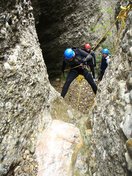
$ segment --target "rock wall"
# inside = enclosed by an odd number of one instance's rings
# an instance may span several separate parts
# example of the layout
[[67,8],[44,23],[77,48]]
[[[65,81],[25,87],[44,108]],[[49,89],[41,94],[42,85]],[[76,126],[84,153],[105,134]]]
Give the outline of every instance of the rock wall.
[[[0,140],[1,144],[0,149],[0,176],[9,176],[34,176],[37,172],[37,166],[36,157],[34,153],[37,138],[43,131],[52,118],[70,121],[78,125],[81,123],[81,128],[84,128],[84,122],[79,122],[82,117],[78,112],[73,113],[70,108],[59,99],[54,106],[50,101],[59,96],[49,83],[47,72],[39,45],[34,23],[34,18],[32,13],[33,9],[29,0],[14,0],[6,1],[1,0],[0,17],[0,90]],[[127,27],[123,34],[122,47],[119,54],[113,60],[104,78],[100,84],[97,97],[97,104],[93,112],[93,135],[91,153],[91,158],[86,159],[87,153],[82,154],[86,157],[79,156],[76,175],[80,174],[81,169],[81,175],[110,176],[127,175],[127,166],[131,170],[131,110],[131,60],[132,52],[130,47],[131,43],[131,31],[130,27],[131,21],[131,17],[128,22]],[[52,46],[50,49],[61,55],[62,54],[53,48],[61,48],[57,46],[62,46],[61,51],[67,46],[78,44],[81,45],[84,40],[89,39],[94,42],[94,37],[89,30],[90,25],[86,29],[82,28],[88,24],[89,18],[91,19],[90,24],[95,22],[93,14],[98,8],[98,0],[95,5],[92,1],[59,1],[56,5],[56,1],[40,1],[39,6],[44,3],[46,4],[46,11],[55,13],[45,13],[49,16],[43,24],[46,29],[47,38],[43,38],[46,42],[46,47]],[[63,11],[62,16],[59,20],[60,24],[52,23],[55,19],[53,14],[59,13],[58,17],[60,17],[59,9]],[[55,38],[50,29],[58,31]],[[51,4],[57,7],[58,11],[50,6]],[[62,25],[61,21],[65,21],[65,26]],[[126,141],[126,149],[123,148]],[[89,168],[87,168],[87,163],[89,163]],[[87,20],[81,20],[85,17]],[[87,16],[87,11],[89,14],[87,19]],[[86,134],[86,141],[88,137]],[[126,162],[128,160],[128,166]]]
[[96,23],[95,21],[97,21],[100,11],[99,10],[99,1],[89,0],[90,1],[84,0],[79,0],[75,1],[71,0],[50,0],[52,1],[46,0],[32,0],[34,8],[34,10],[37,6],[40,10],[35,10],[35,16],[37,21],[36,27],[44,57],[46,65],[47,65],[48,71],[51,77],[56,77],[56,75],[60,74],[61,70],[61,66],[62,62],[64,49],[68,47],[78,47],[82,46],[86,42],[90,42],[92,43],[95,38],[95,34],[91,30],[92,25]]
[[82,140],[79,129],[73,125],[59,120],[54,120],[50,126],[44,131],[37,144],[36,150],[37,158],[39,164],[38,171],[38,176],[63,176],[61,175],[66,176],[74,175],[74,167],[78,152],[82,146]]
[[[48,78],[46,67],[44,63],[41,51],[39,45],[38,38],[36,33],[32,11],[33,9],[29,0],[18,1],[13,0],[9,1],[0,1],[1,5],[0,12],[0,32],[1,30],[0,37],[0,144],[0,176],[22,175],[21,176],[27,175],[34,176],[36,172],[37,166],[35,160],[34,151],[36,138],[39,132],[45,128],[46,123],[50,121],[52,117],[48,113],[49,104],[49,100],[53,97],[57,95],[54,90],[52,91],[49,83]],[[54,95],[51,95],[53,91]]]
[[[0,176],[33,176],[37,175],[38,169],[38,163],[36,160],[35,150],[37,141],[49,123],[54,119],[60,119],[68,122],[73,121],[73,118],[82,118],[78,112],[72,112],[70,106],[66,105],[62,99],[60,99],[59,94],[51,86],[49,82],[46,67],[43,59],[36,32],[32,11],[33,9],[29,0],[17,1],[13,0],[11,1],[0,1],[2,5],[0,9],[0,49],[0,144]],[[75,164],[78,149],[74,152],[75,147],[71,145],[72,149],[71,153],[75,154],[75,157],[71,154],[69,158],[71,161],[70,170],[72,171]],[[56,103],[52,103],[54,99]],[[69,139],[69,136],[65,137]],[[65,167],[61,168],[65,170]],[[76,128],[78,132],[80,131]]]
[[[47,65],[48,71],[50,78],[60,75],[64,49],[68,47],[81,47],[87,42],[91,43],[92,47],[94,47],[103,35],[113,22],[115,20],[114,17],[115,3],[116,5],[117,0],[113,1],[99,0],[96,1],[92,0],[86,1],[88,0],[79,0],[75,1],[67,0],[50,0],[52,1],[44,0],[32,0],[33,4],[35,17],[36,21],[36,27],[40,42],[44,57],[46,65]],[[115,33],[115,28],[113,27],[112,31],[108,32],[108,33],[104,38],[106,41],[105,46],[108,45],[113,50],[113,42],[112,33]]]
[[[131,175],[132,168],[131,165],[132,161],[131,152],[132,144],[131,146],[132,130],[132,95],[131,97],[132,91],[132,80],[131,82],[132,76],[132,51],[131,47],[132,31],[131,27],[132,21],[132,12],[130,12],[126,28],[122,34],[122,38],[120,41],[120,46],[117,50],[116,56],[111,58],[111,63],[108,68],[103,79],[100,83],[98,88],[98,92],[96,102],[96,107],[94,108],[92,117],[93,121],[93,131],[91,152],[90,167],[90,171],[91,175],[98,176],[107,176],[105,175],[114,176],[118,176],[118,175],[122,176]],[[124,147],[126,142],[126,147]],[[126,160],[124,159],[126,155]]]

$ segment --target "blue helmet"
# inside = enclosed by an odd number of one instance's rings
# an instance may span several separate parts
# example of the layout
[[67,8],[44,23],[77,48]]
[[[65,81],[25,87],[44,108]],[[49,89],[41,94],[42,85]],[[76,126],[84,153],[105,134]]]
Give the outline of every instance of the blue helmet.
[[67,48],[64,52],[64,57],[68,60],[75,56],[75,52],[70,48]]
[[102,54],[108,54],[106,55],[110,54],[110,51],[106,48],[102,50]]

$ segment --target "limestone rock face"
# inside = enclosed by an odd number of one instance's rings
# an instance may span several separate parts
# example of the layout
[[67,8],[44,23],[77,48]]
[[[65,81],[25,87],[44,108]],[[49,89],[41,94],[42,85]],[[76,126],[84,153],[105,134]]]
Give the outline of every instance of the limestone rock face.
[[[95,0],[79,0],[75,1],[71,0],[32,0],[33,4],[35,17],[36,21],[36,27],[40,42],[44,57],[48,70],[50,77],[55,77],[60,75],[64,49],[65,50],[68,47],[83,47],[86,42],[90,43],[94,47],[97,43],[97,42],[103,35],[113,22],[115,20],[114,17],[115,5],[117,0],[113,1],[99,0],[93,1]],[[104,37],[106,41],[106,45],[113,45],[113,38],[111,38],[112,34],[115,30],[114,26],[111,31]],[[113,46],[110,47],[113,48]]]
[[[126,138],[130,141],[130,138],[132,138],[132,115],[131,92],[131,82],[132,72],[131,55],[132,57],[131,48],[131,43],[130,41],[132,37],[132,31],[131,27],[132,21],[132,14],[130,11],[127,23],[126,30],[124,30],[122,39],[120,47],[117,52],[119,54],[115,57],[111,57],[111,63],[108,68],[105,74],[103,79],[100,83],[98,89],[97,100],[95,109],[94,109],[92,117],[93,121],[93,130],[92,147],[90,167],[93,175],[96,176],[105,176],[107,175],[112,176],[117,175],[126,176],[131,170],[131,165],[132,161],[130,156],[131,146],[131,142],[128,143],[127,147],[128,153],[124,147],[125,146]],[[126,160],[124,159],[126,155]],[[128,165],[126,162],[127,159]],[[127,154],[124,153],[127,152]]]
[[37,160],[39,165],[38,168],[38,176],[64,176],[68,176],[73,175],[73,166],[74,166],[78,151],[82,146],[82,140],[79,129],[74,126],[74,125],[66,123],[62,121],[56,120],[54,120],[51,124],[39,137],[36,149]]
[[73,1],[71,0],[56,0],[52,1],[46,0],[33,0],[33,2],[34,10],[36,6],[40,9],[39,12],[35,9],[35,15],[37,24],[36,25],[37,31],[41,45],[46,65],[47,65],[49,72],[50,76],[54,76],[61,73],[61,67],[63,56],[63,52],[65,48],[70,47],[81,47],[86,42],[92,42],[95,36],[91,30],[91,26],[97,21],[99,9],[99,1],[89,0],[90,1],[84,0]]
[[[57,98],[60,98],[49,82],[46,67],[42,55],[34,23],[33,10],[30,0],[0,0],[1,7],[0,8],[0,144],[0,176],[35,176],[37,173],[37,164],[35,152],[36,140],[39,135],[53,119],[66,119],[70,120],[74,123],[79,124],[79,120],[80,116],[76,119],[69,108],[65,108],[65,112],[63,114],[63,104],[57,102],[57,106],[51,105],[51,101]],[[97,98],[97,104],[91,117],[93,120],[93,135],[91,151],[91,158],[86,158],[80,156],[77,164],[78,170],[82,170],[82,175],[107,176],[119,175],[124,176],[127,174],[127,166],[131,172],[131,125],[132,123],[131,118],[132,110],[131,106],[132,100],[131,61],[132,51],[131,44],[132,32],[130,27],[132,19],[130,15],[127,26],[122,38],[122,48],[120,48],[117,57],[114,58],[103,79],[99,86]],[[96,37],[91,28],[91,24],[100,19],[96,13],[99,7],[99,1],[80,1],[82,0],[74,1],[69,0],[67,1],[44,1],[40,0],[38,5],[41,10],[40,21],[36,28],[41,29],[39,34],[41,37],[45,51],[43,51],[44,55],[50,58],[55,68],[60,68],[60,58],[62,59],[62,52],[66,46],[71,46],[80,45],[84,42],[90,39],[92,43]],[[73,168],[67,169],[74,164],[79,146],[74,154],[72,143],[79,144],[79,131],[71,125],[67,125],[74,130],[78,137],[72,136],[72,131],[69,136],[67,144],[70,150],[68,160],[73,162],[67,164],[65,174],[69,172],[72,174]],[[39,167],[46,163],[40,160]],[[61,133],[61,137],[65,137],[66,133]],[[45,7],[44,14],[40,7]],[[87,144],[89,145],[88,136],[86,135]],[[108,1],[101,1],[102,5]],[[60,141],[54,145],[58,147]],[[58,16],[56,24],[55,16]],[[81,129],[85,125],[83,121]],[[126,141],[126,149],[123,147]],[[48,151],[52,157],[52,151]],[[43,24],[46,31],[43,31]],[[89,163],[89,167],[87,167],[86,163]],[[125,138],[128,138],[127,143]],[[60,154],[56,153],[57,157]],[[81,172],[76,172],[77,175]],[[52,111],[48,111],[52,108]]]
[[[52,120],[53,118],[59,118],[59,110],[52,105],[54,112],[50,113],[51,109],[52,100],[59,98],[58,94],[50,84],[48,79],[47,70],[43,59],[36,32],[32,11],[33,9],[29,0],[19,1],[1,1],[2,7],[0,13],[0,31],[1,29],[0,38],[0,144],[0,176],[33,176],[37,175],[38,165],[35,154],[36,140],[38,136]],[[71,137],[69,145],[72,149],[70,151],[70,158],[67,157],[68,161],[72,158],[71,165],[68,162],[68,171],[71,173],[73,171],[72,167],[75,163],[78,148],[73,152],[72,147],[74,147],[73,142],[78,143],[79,137],[72,136],[72,132],[66,139]],[[66,117],[69,121],[71,112],[69,115],[70,109],[65,116],[61,110],[62,118]],[[71,125],[69,128],[75,130],[75,135],[80,135],[79,130]],[[61,108],[64,106],[62,102]],[[57,112],[57,116],[53,114]]]
[[0,31],[1,29],[0,38],[0,144],[0,176],[17,175],[22,175],[27,174],[31,176],[35,175],[37,166],[35,163],[34,156],[35,140],[38,132],[44,129],[47,122],[51,120],[51,116],[47,112],[49,105],[49,99],[53,98],[52,92],[50,84],[49,84],[47,72],[39,45],[34,23],[31,4],[29,0],[23,1],[12,1],[6,2],[8,1],[1,1],[0,4],[2,5],[1,9],[0,18]]

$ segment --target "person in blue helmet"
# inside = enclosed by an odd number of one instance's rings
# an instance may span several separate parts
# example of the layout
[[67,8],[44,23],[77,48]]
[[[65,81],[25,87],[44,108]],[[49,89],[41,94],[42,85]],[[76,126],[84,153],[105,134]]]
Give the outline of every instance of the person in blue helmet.
[[67,64],[69,65],[70,69],[63,87],[62,89],[61,96],[64,98],[72,81],[80,74],[84,76],[84,77],[90,85],[94,93],[96,94],[97,90],[97,87],[92,77],[92,76],[85,67],[84,65],[88,62],[87,61],[91,59],[90,57],[92,56],[88,56],[87,52],[84,51],[84,50],[77,48],[67,48],[64,52],[64,56],[62,68],[62,70],[63,74]]
[[109,57],[110,51],[106,48],[102,50],[102,56],[100,68],[100,72],[98,80],[101,81],[102,79],[106,69],[108,65],[110,60]]

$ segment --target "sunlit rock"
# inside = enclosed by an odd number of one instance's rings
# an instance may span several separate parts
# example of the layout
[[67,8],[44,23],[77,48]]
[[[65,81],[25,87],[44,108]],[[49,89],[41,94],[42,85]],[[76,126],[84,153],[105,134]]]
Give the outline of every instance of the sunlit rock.
[[38,141],[36,151],[37,158],[38,164],[38,176],[65,176],[69,176],[73,174],[75,161],[76,161],[77,154],[79,150],[82,146],[82,139],[78,127],[77,129],[74,125],[57,120],[54,120],[50,126],[43,132]]

